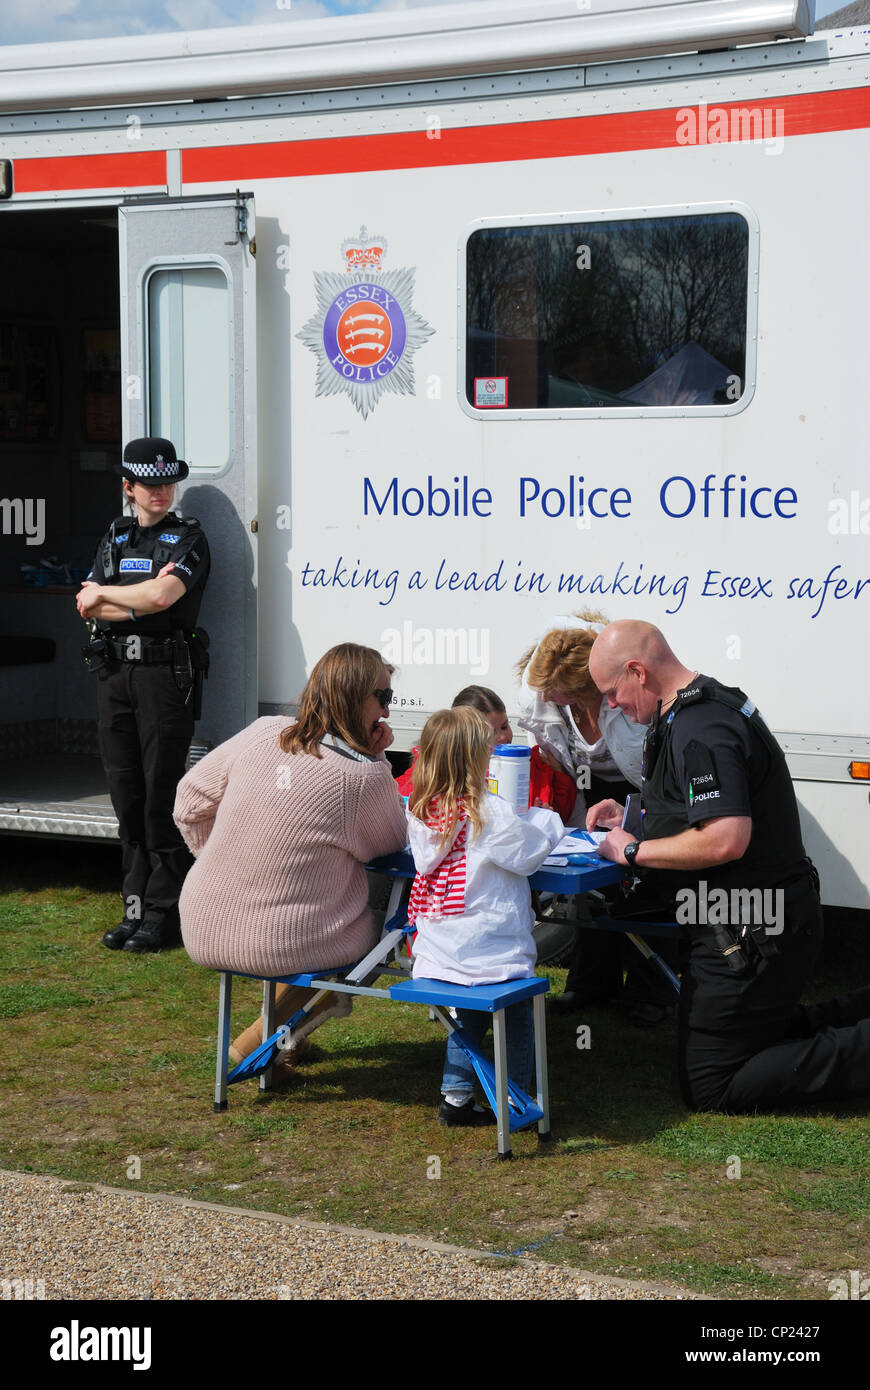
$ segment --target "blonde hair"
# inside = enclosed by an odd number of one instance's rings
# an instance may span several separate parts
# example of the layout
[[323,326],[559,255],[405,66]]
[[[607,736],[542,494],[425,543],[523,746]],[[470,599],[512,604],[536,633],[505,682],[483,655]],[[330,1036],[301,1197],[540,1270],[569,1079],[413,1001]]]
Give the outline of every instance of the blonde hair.
[[491,748],[492,730],[486,718],[472,706],[461,706],[433,714],[423,728],[418,759],[414,769],[413,788],[409,803],[409,812],[424,823],[432,816],[443,816],[442,847],[449,841],[463,811],[477,835],[482,829],[481,801],[486,790],[486,777]]
[[[538,691],[554,690],[565,696],[571,703],[584,707],[597,706],[601,700],[600,692],[589,674],[589,653],[598,634],[591,628],[553,629],[520,659],[518,670],[522,677],[528,665],[527,684]],[[606,624],[608,619],[601,613],[588,608],[574,615],[586,623]]]
[[303,752],[323,757],[317,746],[326,734],[333,733],[357,751],[371,756],[370,735],[363,722],[363,705],[378,685],[384,668],[391,676],[394,670],[376,650],[345,642],[329,650],[316,664],[300,697],[297,722],[282,732],[279,740],[282,751],[293,754]]

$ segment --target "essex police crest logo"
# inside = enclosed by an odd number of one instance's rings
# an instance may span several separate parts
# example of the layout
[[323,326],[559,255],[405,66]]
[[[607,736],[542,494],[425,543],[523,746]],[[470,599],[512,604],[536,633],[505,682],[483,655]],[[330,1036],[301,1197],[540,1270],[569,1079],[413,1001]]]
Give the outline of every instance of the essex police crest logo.
[[318,356],[315,396],[345,392],[365,419],[384,393],[415,394],[412,355],[435,330],[412,308],[415,268],[385,271],[380,267],[387,243],[383,237],[369,238],[364,226],[358,237],[345,240],[341,247],[346,266],[345,273],[315,271],[316,313],[296,336]]

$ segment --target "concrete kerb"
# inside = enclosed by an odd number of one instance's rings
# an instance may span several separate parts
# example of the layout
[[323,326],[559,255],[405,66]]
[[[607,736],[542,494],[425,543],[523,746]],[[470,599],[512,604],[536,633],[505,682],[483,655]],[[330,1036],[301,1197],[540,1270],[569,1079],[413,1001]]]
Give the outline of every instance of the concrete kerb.
[[649,1296],[684,1301],[719,1301],[707,1296],[676,1286],[627,1279],[563,1265],[553,1266],[521,1254],[515,1256],[441,1242],[409,1234],[400,1234],[319,1221],[260,1210],[201,1201],[170,1192],[130,1190],[93,1182],[66,1179],[59,1175],[45,1175],[3,1170],[4,1177],[60,1187],[60,1192],[70,1194],[88,1192],[119,1198],[132,1202],[161,1204],[170,1207],[200,1211],[217,1215],[267,1223],[322,1234],[334,1234],[372,1243],[387,1243],[400,1247],[465,1258],[485,1264],[496,1273],[501,1259],[529,1269],[544,1268],[568,1273],[582,1283]]

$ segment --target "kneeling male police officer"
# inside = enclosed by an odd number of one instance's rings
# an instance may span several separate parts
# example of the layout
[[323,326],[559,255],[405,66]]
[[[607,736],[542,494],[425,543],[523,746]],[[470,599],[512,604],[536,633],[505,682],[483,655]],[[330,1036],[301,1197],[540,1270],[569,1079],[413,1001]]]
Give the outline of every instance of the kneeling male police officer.
[[[732,1113],[870,1096],[870,987],[806,1008],[799,1003],[822,943],[822,924],[817,875],[803,848],[795,795],[783,752],[747,696],[681,664],[658,629],[647,623],[621,621],[606,626],[591,649],[588,671],[606,699],[638,722],[651,721],[644,748],[643,780],[644,837],[640,842],[621,827],[621,808],[609,800],[591,808],[586,822],[611,828],[598,853],[652,877],[696,909],[684,921],[679,1027],[680,1080],[684,1099],[691,1108]],[[725,914],[696,910],[712,894],[728,905]],[[772,922],[757,911],[759,899],[778,903]]]
[[192,861],[171,817],[177,785],[182,775],[198,709],[202,675],[207,667],[207,636],[195,625],[210,566],[208,545],[197,520],[172,513],[175,484],[190,473],[169,440],[155,437],[130,441],[116,470],[122,478],[125,497],[135,510],[135,517],[117,517],[101,540],[92,569],[77,596],[78,611],[88,622],[92,639],[84,654],[89,669],[98,672],[99,742],[122,845],[124,920],[101,939],[108,948],[135,952],[156,951],[179,942],[178,901],[183,880]]

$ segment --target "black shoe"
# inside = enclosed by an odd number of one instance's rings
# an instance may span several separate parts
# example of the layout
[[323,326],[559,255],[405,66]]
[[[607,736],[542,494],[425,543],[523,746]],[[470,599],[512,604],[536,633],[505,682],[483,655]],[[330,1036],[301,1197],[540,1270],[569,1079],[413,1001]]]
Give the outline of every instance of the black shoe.
[[475,1109],[474,1098],[470,1097],[462,1106],[456,1106],[442,1099],[438,1112],[438,1119],[439,1123],[449,1127],[479,1127],[491,1125],[496,1123],[496,1116],[493,1111]]
[[123,945],[123,951],[135,953],[157,952],[179,946],[181,942],[180,930],[175,922],[146,921],[139,928]]
[[137,932],[141,924],[137,921],[130,921],[125,918],[117,927],[106,932],[102,938],[102,944],[109,949],[114,950],[122,949],[127,941]]
[[826,1028],[838,1028],[852,1026],[870,1017],[870,987],[865,987],[849,994],[832,998],[816,1004],[803,1006],[799,1011],[805,1021],[805,1027],[796,1035],[801,1036],[810,1036]]

